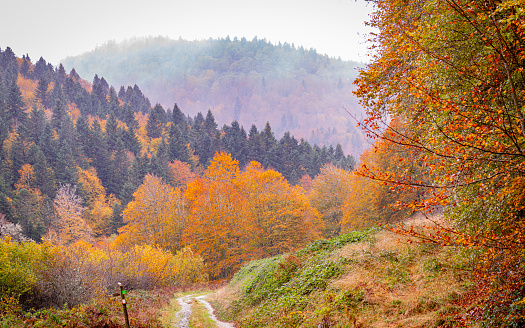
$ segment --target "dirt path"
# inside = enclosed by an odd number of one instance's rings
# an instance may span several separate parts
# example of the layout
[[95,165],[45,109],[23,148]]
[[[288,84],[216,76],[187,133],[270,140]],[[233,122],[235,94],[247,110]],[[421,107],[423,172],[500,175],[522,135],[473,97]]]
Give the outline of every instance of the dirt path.
[[174,327],[179,328],[189,328],[189,318],[192,312],[191,309],[191,303],[192,295],[188,295],[178,298],[177,300],[181,306],[181,310],[176,313],[175,316],[174,323]]
[[206,296],[208,295],[197,296],[196,298],[199,302],[205,306],[208,311],[209,315],[212,320],[216,322],[218,328],[234,328],[233,324],[219,321],[216,317],[213,312],[214,312],[213,308],[210,303],[205,300]]
[[213,308],[210,303],[205,300],[207,295],[196,296],[192,295],[187,295],[177,299],[177,300],[181,306],[181,310],[176,313],[174,318],[173,327],[178,328],[189,328],[189,318],[192,312],[191,307],[192,299],[195,299],[206,307],[207,310],[211,319],[216,322],[218,328],[234,328],[233,324],[219,321],[216,317],[213,312]]

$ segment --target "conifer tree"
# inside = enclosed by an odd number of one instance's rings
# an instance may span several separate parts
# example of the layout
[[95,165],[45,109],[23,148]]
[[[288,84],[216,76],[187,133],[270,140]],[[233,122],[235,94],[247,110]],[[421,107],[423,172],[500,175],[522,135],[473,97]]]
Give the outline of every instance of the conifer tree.
[[147,136],[153,139],[160,137],[162,132],[163,123],[165,120],[165,112],[161,105],[157,104],[151,111],[146,126]]
[[176,102],[174,105],[174,107],[172,113],[172,121],[175,125],[179,126],[179,128],[183,129],[182,125],[187,125],[187,123],[184,115],[178,106]]
[[10,86],[6,101],[7,119],[6,121],[8,122],[12,129],[16,129],[19,123],[23,123],[25,121],[26,115],[24,111],[24,103],[22,99],[21,92],[19,87],[15,80],[13,80]]
[[118,124],[115,116],[113,112],[110,112],[108,119],[107,118],[105,133],[109,152],[116,150],[116,144],[119,137],[120,132],[119,134]]
[[26,125],[29,133],[29,140],[30,140],[38,145],[39,139],[43,132],[46,124],[46,117],[44,111],[35,106],[33,106],[30,112],[29,117],[25,125]]
[[60,144],[56,158],[55,173],[57,179],[59,183],[64,184],[78,185],[77,166],[74,159],[73,152],[68,142],[63,139]]
[[168,147],[168,153],[170,161],[177,160],[188,163],[190,162],[190,156],[189,156],[187,144],[178,126],[172,125],[170,129],[170,137]]
[[37,87],[35,91],[35,97],[44,108],[48,108],[49,106],[48,94],[49,90],[48,91],[49,85],[49,81],[45,78],[47,77],[42,77],[38,82]]
[[60,130],[61,123],[65,118],[67,114],[64,95],[60,84],[55,84],[53,91],[54,103],[53,107],[53,111],[51,119],[51,123],[52,127],[56,132]]

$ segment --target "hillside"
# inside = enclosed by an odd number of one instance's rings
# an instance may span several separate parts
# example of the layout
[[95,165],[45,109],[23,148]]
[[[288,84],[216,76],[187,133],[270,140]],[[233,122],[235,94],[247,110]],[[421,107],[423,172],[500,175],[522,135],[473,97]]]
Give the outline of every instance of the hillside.
[[220,125],[236,120],[243,126],[262,125],[269,121],[278,137],[287,131],[298,138],[304,138],[311,143],[327,145],[340,143],[345,151],[357,157],[366,146],[360,129],[355,129],[356,123],[345,110],[360,117],[363,112],[352,93],[354,80],[360,63],[344,61],[319,54],[313,49],[306,49],[285,43],[275,45],[265,40],[227,39],[195,41],[173,40],[161,37],[129,40],[121,43],[110,42],[81,55],[64,59],[62,63],[68,70],[75,68],[79,74],[90,79],[96,74],[103,77],[112,85],[139,85],[154,103],[159,102],[166,108],[176,103],[184,112],[193,116],[199,112],[206,113],[209,108]]
[[[328,327],[457,327],[469,322],[474,324],[477,320],[475,303],[467,312],[464,305],[469,303],[466,297],[473,285],[469,268],[472,264],[468,253],[454,248],[444,248],[434,244],[407,244],[408,239],[387,231],[369,229],[350,233],[328,240],[317,241],[298,251],[245,264],[228,285],[215,293],[213,303],[224,320],[235,321],[238,327],[317,327],[322,322]],[[419,220],[409,224],[422,224]]]

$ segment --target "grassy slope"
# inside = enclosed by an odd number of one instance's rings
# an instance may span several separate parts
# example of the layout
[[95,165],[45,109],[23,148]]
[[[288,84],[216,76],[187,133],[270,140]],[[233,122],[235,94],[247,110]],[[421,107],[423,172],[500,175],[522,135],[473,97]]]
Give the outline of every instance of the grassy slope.
[[468,279],[469,256],[450,248],[445,249],[434,245],[405,243],[398,235],[385,231],[367,230],[358,231],[326,241],[318,241],[295,253],[251,262],[244,266],[229,285],[216,293],[213,301],[223,319],[237,322],[240,327],[317,327],[323,318],[329,319],[334,327],[413,327],[458,326],[456,314],[462,311],[456,301],[473,286]]

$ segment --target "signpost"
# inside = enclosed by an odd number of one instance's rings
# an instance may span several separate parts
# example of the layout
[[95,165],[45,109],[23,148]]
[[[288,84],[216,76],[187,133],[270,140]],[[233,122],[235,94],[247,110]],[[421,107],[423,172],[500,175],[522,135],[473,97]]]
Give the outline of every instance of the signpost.
[[121,301],[122,303],[124,316],[125,320],[126,328],[130,328],[129,319],[127,309],[127,304],[125,296],[127,293],[127,291],[125,290],[120,282],[118,282],[118,285],[120,289],[120,293],[116,293],[112,295],[115,296],[121,296]]

